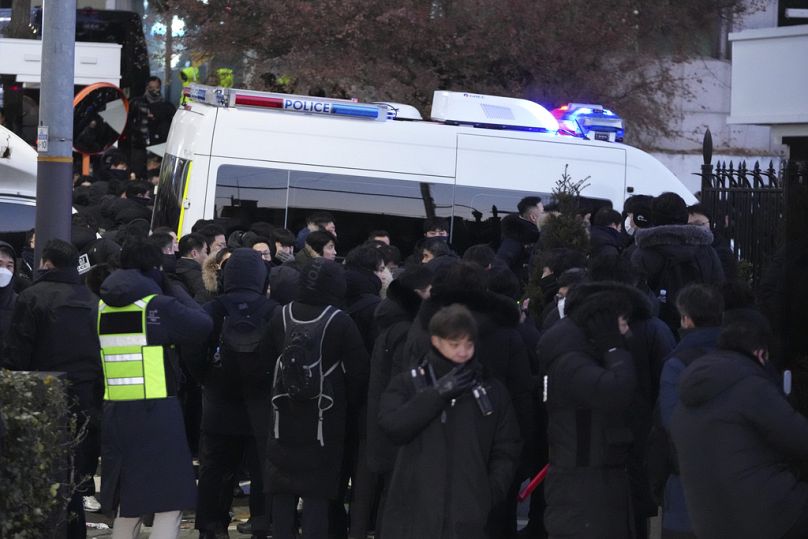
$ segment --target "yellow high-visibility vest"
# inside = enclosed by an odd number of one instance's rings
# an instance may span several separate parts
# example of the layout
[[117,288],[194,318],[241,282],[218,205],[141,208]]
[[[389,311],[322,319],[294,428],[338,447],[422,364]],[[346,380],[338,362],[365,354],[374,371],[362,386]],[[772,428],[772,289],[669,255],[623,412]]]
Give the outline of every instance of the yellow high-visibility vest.
[[112,307],[99,300],[98,328],[105,387],[104,401],[126,401],[165,398],[168,394],[163,345],[149,346],[147,342],[146,325],[146,310],[148,303],[157,295],[150,295],[123,307]]

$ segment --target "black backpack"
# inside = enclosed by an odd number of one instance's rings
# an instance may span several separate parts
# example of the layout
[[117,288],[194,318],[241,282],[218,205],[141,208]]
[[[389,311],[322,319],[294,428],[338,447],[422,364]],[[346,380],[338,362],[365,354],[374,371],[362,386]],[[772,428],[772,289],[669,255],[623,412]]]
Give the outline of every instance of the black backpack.
[[317,433],[317,439],[323,446],[322,427],[322,413],[333,406],[333,397],[324,388],[326,378],[341,364],[337,362],[331,368],[324,372],[322,362],[322,349],[326,331],[331,322],[340,310],[332,306],[327,306],[317,318],[309,321],[298,321],[292,315],[292,303],[284,306],[282,311],[285,334],[283,348],[276,362],[273,385],[272,402],[275,415],[275,438],[279,438],[278,400],[287,399],[297,402],[309,402],[316,401],[319,417]]
[[675,304],[675,299],[679,291],[690,283],[703,283],[703,275],[695,254],[685,258],[666,257],[665,264],[652,290],[659,300],[659,317],[675,331],[680,326],[680,316]]
[[229,301],[225,298],[219,297],[214,299],[227,311],[222,323],[218,344],[213,356],[213,366],[221,369],[226,376],[232,376],[247,381],[264,374],[258,353],[260,343],[264,334],[267,321],[267,309],[271,304],[267,299],[260,297],[251,302],[241,302],[237,303]]
[[[652,424],[646,444],[646,467],[651,491],[658,504],[662,504],[665,486],[669,476],[673,474],[680,474],[674,445],[669,433],[662,424],[661,412],[658,399],[653,411]],[[689,366],[692,362],[709,352],[708,348],[695,347],[678,353],[674,356],[684,363],[685,367]]]

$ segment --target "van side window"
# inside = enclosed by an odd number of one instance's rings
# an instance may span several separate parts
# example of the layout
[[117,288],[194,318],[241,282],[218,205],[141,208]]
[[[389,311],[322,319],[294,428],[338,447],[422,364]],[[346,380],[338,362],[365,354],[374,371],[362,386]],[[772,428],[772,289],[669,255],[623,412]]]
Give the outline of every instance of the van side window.
[[217,172],[214,217],[230,219],[231,223],[247,227],[253,222],[264,221],[279,227],[285,227],[287,189],[289,178],[289,171],[269,168],[234,165],[221,165]]
[[472,187],[459,185],[455,187],[454,196],[453,246],[460,252],[472,245],[483,243],[489,244],[496,249],[501,239],[501,221],[506,215],[517,212],[517,204],[525,196],[539,196],[545,204],[549,203],[552,195],[548,193],[515,191],[485,187]]
[[181,211],[182,198],[187,180],[191,161],[168,154],[165,154],[161,167],[151,226],[153,230],[158,227],[167,226],[174,230],[178,230]]
[[331,212],[335,217],[339,242],[338,247],[342,254],[352,247],[361,244],[373,229],[384,229],[390,233],[395,244],[405,253],[410,252],[418,240],[423,237],[423,220],[429,215],[450,218],[452,209],[452,184],[446,184],[311,172],[291,171],[288,210],[287,227],[295,233],[306,225],[306,217],[315,211],[322,210]]

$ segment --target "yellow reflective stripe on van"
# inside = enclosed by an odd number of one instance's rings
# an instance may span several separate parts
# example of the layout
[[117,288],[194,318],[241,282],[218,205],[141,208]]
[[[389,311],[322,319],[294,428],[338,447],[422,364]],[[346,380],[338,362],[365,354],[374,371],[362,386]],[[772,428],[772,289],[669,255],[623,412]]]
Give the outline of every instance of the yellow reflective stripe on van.
[[185,201],[187,197],[189,188],[191,172],[193,163],[193,161],[188,161],[186,174],[182,196],[180,200],[180,214],[179,218],[177,231],[176,232],[178,238],[185,234],[181,231],[183,230],[183,226],[185,214]]

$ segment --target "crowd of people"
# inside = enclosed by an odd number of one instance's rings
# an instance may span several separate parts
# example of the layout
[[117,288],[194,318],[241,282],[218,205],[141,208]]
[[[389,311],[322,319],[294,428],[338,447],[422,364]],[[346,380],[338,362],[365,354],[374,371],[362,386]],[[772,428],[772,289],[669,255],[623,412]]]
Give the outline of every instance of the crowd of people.
[[[454,252],[445,218],[427,219],[418,246],[404,257],[386,230],[367,230],[367,241],[337,258],[341,247],[334,215],[314,211],[299,232],[255,222],[249,228],[202,220],[180,239],[172,229],[149,229],[152,184],[130,179],[125,156],[113,155],[99,177],[77,177],[72,242],[49,240],[35,269],[32,230],[22,251],[0,242],[0,362],[10,370],[65,371],[74,412],[88,427],[72,461],[80,481],[71,502],[71,537],[85,537],[83,507],[115,516],[113,538],[136,538],[144,521],[151,521],[153,538],[177,537],[183,511],[193,510],[201,539],[228,537],[234,490],[241,478],[250,478],[250,519],[238,528],[256,539],[327,538],[444,538],[648,538],[648,519],[661,512],[662,538],[772,538],[808,536],[808,487],[799,465],[808,458],[808,422],[786,401],[777,366],[768,360],[773,336],[747,284],[740,280],[730,244],[701,205],[689,206],[676,194],[630,197],[622,213],[606,207],[574,219],[587,244],[547,245],[553,223],[538,197],[527,197],[501,222],[501,241]],[[517,531],[517,497],[524,483],[542,471],[547,477],[531,495],[529,524]],[[101,490],[96,494],[93,480],[100,456]]]

